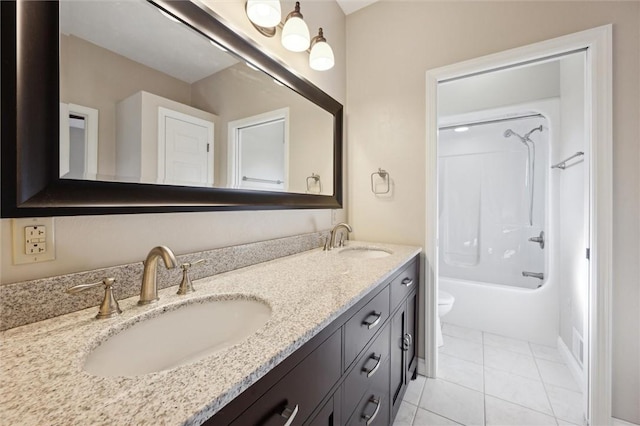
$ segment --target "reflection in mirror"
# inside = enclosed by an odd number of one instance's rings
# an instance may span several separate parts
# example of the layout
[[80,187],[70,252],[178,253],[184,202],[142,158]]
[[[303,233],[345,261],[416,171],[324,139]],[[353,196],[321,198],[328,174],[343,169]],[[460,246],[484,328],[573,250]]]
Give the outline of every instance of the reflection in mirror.
[[[143,0],[119,1],[60,1],[60,93],[61,111],[60,174],[61,178],[276,191],[330,195],[333,191],[333,115],[220,48],[210,40]],[[277,125],[255,124],[246,128],[240,125],[284,109],[288,116]],[[280,142],[276,143],[268,137],[275,134]],[[86,111],[96,111],[95,117]]]

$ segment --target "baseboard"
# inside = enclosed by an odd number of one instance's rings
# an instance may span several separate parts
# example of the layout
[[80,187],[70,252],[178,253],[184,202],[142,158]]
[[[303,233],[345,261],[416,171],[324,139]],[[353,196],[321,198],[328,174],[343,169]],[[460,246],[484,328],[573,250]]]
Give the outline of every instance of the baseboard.
[[612,420],[611,423],[612,426],[640,426],[640,425],[636,423],[632,423],[624,420],[613,417],[610,419]]
[[584,393],[586,390],[586,386],[584,374],[582,369],[577,360],[573,356],[571,352],[560,336],[558,336],[557,343],[557,347],[565,363],[569,369],[573,377],[576,382],[580,387]]
[[424,358],[418,358],[418,363],[417,368],[418,374],[423,376],[427,376],[426,362]]

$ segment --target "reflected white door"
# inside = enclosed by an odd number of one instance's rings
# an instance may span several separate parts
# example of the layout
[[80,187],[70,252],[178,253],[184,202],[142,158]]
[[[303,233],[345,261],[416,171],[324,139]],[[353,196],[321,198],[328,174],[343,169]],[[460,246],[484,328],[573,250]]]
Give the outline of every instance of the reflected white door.
[[289,114],[288,107],[266,113],[229,122],[229,163],[228,178],[232,187],[237,188],[273,191],[288,191],[288,142],[288,118]]
[[265,189],[276,189],[281,190],[285,188],[284,120],[276,120],[270,122],[247,126],[238,130],[240,184],[240,188]]
[[213,182],[213,123],[163,108],[160,108],[159,119],[159,128],[158,182],[167,184],[195,186],[211,186]]

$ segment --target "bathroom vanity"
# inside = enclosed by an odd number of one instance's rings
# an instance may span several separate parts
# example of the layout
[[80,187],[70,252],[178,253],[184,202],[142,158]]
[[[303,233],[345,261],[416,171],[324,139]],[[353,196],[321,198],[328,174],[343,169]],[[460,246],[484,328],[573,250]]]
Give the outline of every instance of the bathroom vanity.
[[[0,335],[3,343],[0,353],[0,409],[6,422],[16,424],[204,424],[373,424],[386,425],[392,422],[408,383],[415,374],[417,363],[416,331],[420,248],[386,244],[372,244],[350,241],[347,247],[326,251],[319,248],[194,281],[196,292],[183,296],[176,295],[176,286],[160,290],[158,304],[137,306],[137,297],[121,300],[122,315],[108,320],[95,320],[96,307],[7,330]],[[271,313],[266,323],[246,338],[197,360],[156,372],[126,376],[100,376],[87,371],[86,360],[102,343],[141,323],[191,305],[219,299],[252,299],[268,305]],[[225,326],[224,321],[210,324],[212,330]],[[242,317],[229,317],[228,322],[242,322]]]
[[369,291],[361,300],[326,327],[317,335],[204,424],[211,425],[229,424],[238,425],[263,424],[302,424],[319,425],[366,424],[391,425],[410,379],[415,378],[417,363],[417,346],[415,342],[418,306],[417,289],[419,278],[419,262],[417,256],[401,267],[389,278]]

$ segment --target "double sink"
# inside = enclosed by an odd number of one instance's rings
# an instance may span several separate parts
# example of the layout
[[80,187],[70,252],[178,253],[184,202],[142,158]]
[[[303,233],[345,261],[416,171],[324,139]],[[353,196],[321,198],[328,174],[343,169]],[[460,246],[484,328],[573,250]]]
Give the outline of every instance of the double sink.
[[[95,339],[93,348],[86,358],[83,366],[85,371],[93,375],[103,377],[130,377],[168,370],[195,362],[219,351],[241,342],[261,329],[271,318],[272,310],[268,303],[262,299],[240,294],[188,299],[182,302],[150,310],[119,325],[116,330],[109,330],[110,337]],[[378,259],[391,255],[392,251],[382,248],[366,246],[352,246],[334,251],[339,258],[360,259]]]

